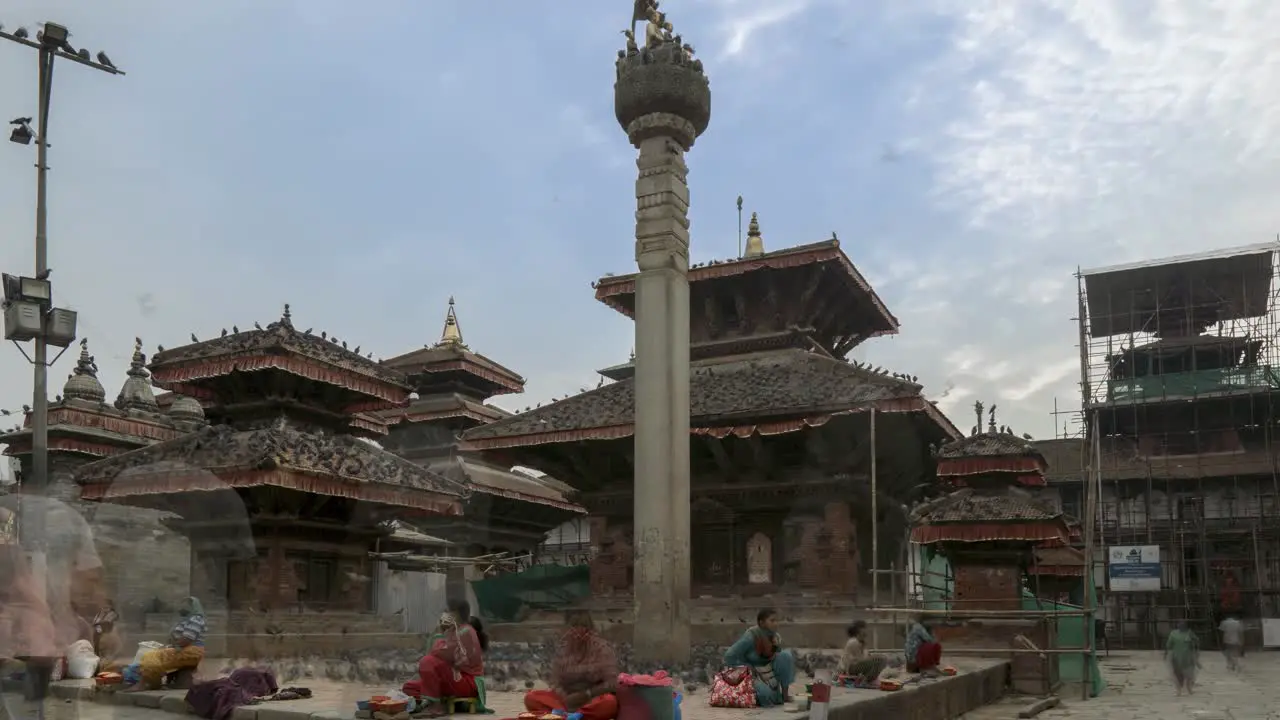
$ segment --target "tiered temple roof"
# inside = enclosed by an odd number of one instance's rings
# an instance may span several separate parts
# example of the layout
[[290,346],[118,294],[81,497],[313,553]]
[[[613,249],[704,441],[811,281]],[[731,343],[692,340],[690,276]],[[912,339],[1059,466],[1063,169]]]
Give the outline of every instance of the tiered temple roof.
[[[753,219],[751,253],[741,258],[695,266],[689,270],[691,305],[691,349],[690,404],[692,433],[719,437],[781,434],[823,424],[835,416],[869,411],[920,414],[932,428],[925,433],[939,443],[961,436],[949,420],[922,396],[922,386],[906,376],[876,370],[844,360],[844,355],[866,339],[898,332],[899,323],[841,248],[837,239],[765,253],[757,222]],[[615,382],[466,432],[465,443],[468,448],[493,451],[549,444],[629,437],[634,431],[634,364],[628,363],[600,371]],[[631,318],[635,312],[635,274],[602,277],[594,285],[597,299]]]
[[[869,370],[819,352],[793,348],[693,365],[690,378],[691,431],[717,437],[780,434],[823,424],[834,416],[875,409],[886,412],[921,412],[932,418],[941,428],[955,430],[946,418],[921,396],[921,385]],[[634,432],[634,382],[627,378],[468,432],[465,437],[470,448],[496,449],[552,442],[567,442],[628,437]]]
[[[49,406],[49,447],[51,451],[67,453],[87,459],[109,457],[157,442],[170,440],[203,427],[205,423],[202,409],[193,399],[177,396],[162,408],[152,393],[144,365],[140,342],[135,340],[135,349],[126,380],[114,404],[107,403],[105,390],[99,378],[95,359],[89,352],[87,340],[81,340],[79,358],[60,395]],[[31,420],[28,412],[21,429],[0,435],[0,444],[7,444],[6,455],[22,457],[31,453]]]
[[[510,413],[485,402],[494,395],[522,392],[525,380],[516,373],[466,346],[453,297],[450,297],[439,342],[386,360],[381,364],[404,373],[416,394],[406,407],[386,410],[377,415],[391,432],[384,444],[395,452],[438,473],[470,486],[476,492],[463,515],[487,516],[470,518],[491,529],[514,520],[528,521],[530,542],[540,540],[546,530],[586,511],[571,500],[572,488],[553,480],[513,471],[457,449],[457,435],[466,429],[511,417]],[[437,528],[432,531],[458,537],[447,528]]]
[[980,432],[983,418],[983,405],[975,403],[978,422],[970,436],[937,448],[938,476],[947,486],[963,488],[917,506],[912,514],[912,541],[923,544],[940,543],[1024,542],[1060,545],[1070,542],[1071,534],[1068,518],[1051,504],[1036,497],[1025,488],[1045,485],[1046,460],[1031,442],[1017,436],[1008,428],[995,426],[995,405],[991,407],[987,432]]
[[237,488],[267,486],[442,514],[459,513],[466,487],[356,438],[349,431],[352,414],[382,410],[407,404],[409,387],[404,376],[346,348],[346,342],[294,328],[288,306],[282,318],[266,327],[223,334],[218,338],[156,353],[150,366],[153,382],[160,387],[204,401],[206,414],[216,423],[184,436],[91,464],[78,472],[85,498],[147,503],[147,497],[208,491],[210,483]]

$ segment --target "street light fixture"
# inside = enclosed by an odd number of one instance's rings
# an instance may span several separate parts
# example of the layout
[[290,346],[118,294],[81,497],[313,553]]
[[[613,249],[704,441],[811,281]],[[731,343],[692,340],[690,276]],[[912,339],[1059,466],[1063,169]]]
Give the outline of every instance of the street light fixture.
[[12,142],[24,145],[29,145],[34,137],[34,132],[29,125],[31,118],[27,118],[18,118],[11,121],[10,124],[15,126],[10,136],[11,143]]
[[43,29],[37,36],[43,47],[50,50],[62,50],[70,47],[68,41],[70,34],[66,27],[56,23],[50,22],[45,22]]

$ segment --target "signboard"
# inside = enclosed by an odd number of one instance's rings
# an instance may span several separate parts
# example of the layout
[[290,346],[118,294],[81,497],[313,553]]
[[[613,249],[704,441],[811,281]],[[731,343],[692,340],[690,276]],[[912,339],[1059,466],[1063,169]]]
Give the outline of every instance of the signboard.
[[1280,619],[1268,618],[1261,619],[1262,626],[1263,642],[1263,647],[1280,647]]
[[1108,573],[1109,589],[1114,592],[1152,592],[1161,590],[1162,577],[1159,553],[1159,546],[1150,545],[1142,546],[1113,546],[1108,549]]

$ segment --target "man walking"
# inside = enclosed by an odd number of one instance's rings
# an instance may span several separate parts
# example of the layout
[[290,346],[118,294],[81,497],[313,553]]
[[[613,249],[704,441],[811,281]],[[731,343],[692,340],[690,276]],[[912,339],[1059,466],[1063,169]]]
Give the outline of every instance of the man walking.
[[1243,650],[1243,624],[1233,615],[1227,615],[1221,622],[1219,626],[1223,651],[1229,671],[1238,671]]

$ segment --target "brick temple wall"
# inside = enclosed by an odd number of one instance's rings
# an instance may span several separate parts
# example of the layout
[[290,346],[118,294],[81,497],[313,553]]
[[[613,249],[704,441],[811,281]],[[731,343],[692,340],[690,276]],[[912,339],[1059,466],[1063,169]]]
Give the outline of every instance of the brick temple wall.
[[807,518],[802,521],[798,547],[793,550],[793,556],[798,562],[798,583],[801,589],[852,596],[857,592],[858,551],[854,524],[848,502],[834,501],[826,503],[822,517]]
[[1021,606],[1021,571],[1017,566],[1011,565],[983,564],[966,562],[953,564],[954,582],[954,595],[957,609],[970,610],[1019,610]]
[[[841,596],[853,601],[858,591],[859,554],[856,537],[856,527],[849,504],[843,501],[831,501],[818,513],[789,517],[783,522],[749,524],[746,518],[735,521],[737,533],[720,535],[701,532],[695,527],[692,536],[694,558],[709,558],[735,564],[734,590],[766,589],[806,591]],[[590,565],[592,594],[598,596],[623,595],[631,593],[631,576],[634,558],[631,524],[621,519],[593,516],[589,518],[593,556]],[[757,532],[767,537],[769,548],[768,570],[773,582],[760,585],[748,585],[752,573],[749,546]],[[711,542],[736,544],[729,553],[728,548],[709,554],[703,553],[704,545]],[[731,589],[717,586],[719,592]],[[694,568],[696,586],[698,568]]]

